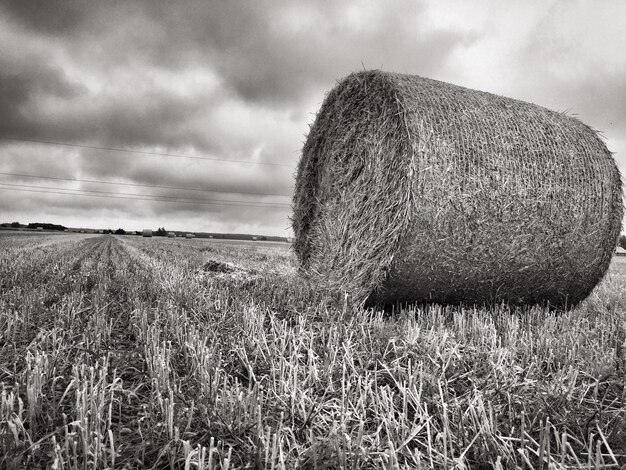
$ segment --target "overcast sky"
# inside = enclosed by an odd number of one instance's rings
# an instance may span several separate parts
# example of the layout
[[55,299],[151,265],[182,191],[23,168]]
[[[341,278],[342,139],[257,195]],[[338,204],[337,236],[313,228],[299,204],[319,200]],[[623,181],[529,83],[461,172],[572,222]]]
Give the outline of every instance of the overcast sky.
[[[118,1],[22,0],[0,2],[0,172],[61,178],[56,180],[0,175],[0,222],[52,222],[74,227],[143,229],[163,226],[171,230],[222,231],[289,236],[290,198],[302,143],[326,92],[342,77],[365,67],[414,74],[520,99],[574,114],[603,134],[622,171],[626,168],[626,1],[600,1],[382,1],[216,1]],[[173,198],[160,201],[113,199],[111,193],[130,198],[158,195]],[[66,179],[129,183],[125,186],[71,181]],[[92,193],[56,194],[64,188],[88,190]],[[66,143],[80,146],[43,144],[31,141]],[[105,149],[137,150],[146,153],[129,153]]]

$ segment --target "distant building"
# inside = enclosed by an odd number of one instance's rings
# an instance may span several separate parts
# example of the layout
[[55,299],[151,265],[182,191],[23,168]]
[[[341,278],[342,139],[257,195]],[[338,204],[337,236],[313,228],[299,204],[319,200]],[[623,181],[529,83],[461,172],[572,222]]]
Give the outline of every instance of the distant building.
[[168,232],[167,237],[170,238],[175,238],[176,236],[177,235],[173,232]]
[[620,246],[617,246],[615,251],[615,255],[618,256],[626,256],[626,250]]
[[190,239],[195,238],[195,235],[191,233],[187,233],[185,236],[186,239]]

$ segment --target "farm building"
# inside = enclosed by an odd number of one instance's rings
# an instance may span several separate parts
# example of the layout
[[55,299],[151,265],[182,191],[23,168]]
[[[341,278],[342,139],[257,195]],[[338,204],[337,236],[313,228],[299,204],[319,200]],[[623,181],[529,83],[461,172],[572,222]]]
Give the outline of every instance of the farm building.
[[604,276],[613,254],[622,221],[621,176],[610,151],[596,132],[576,118],[529,103],[416,76],[365,70],[346,77],[326,96],[307,137],[297,171],[292,222],[296,240],[294,246],[303,273],[321,287],[350,293],[356,304],[389,305],[401,302],[546,304],[571,307],[584,299]]
[[626,256],[626,250],[620,246],[617,246],[615,251],[615,255],[618,256]]
[[177,235],[173,232],[168,232],[167,237],[170,238],[175,238],[176,236]]
[[195,238],[195,235],[191,233],[187,233],[185,236],[186,239],[191,239]]
[[152,230],[150,229],[144,229],[142,232],[142,236],[145,237],[152,237]]

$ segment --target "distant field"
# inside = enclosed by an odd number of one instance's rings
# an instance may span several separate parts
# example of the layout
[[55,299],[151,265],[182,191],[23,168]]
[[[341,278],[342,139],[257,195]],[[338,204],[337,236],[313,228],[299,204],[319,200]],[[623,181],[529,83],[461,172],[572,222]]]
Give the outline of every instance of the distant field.
[[127,236],[0,232],[0,468],[33,468],[80,469],[107,468],[340,469],[344,468],[529,469],[621,468],[626,462],[626,258],[616,258],[606,279],[585,302],[571,312],[557,313],[538,308],[523,310],[425,307],[405,309],[393,315],[355,309],[308,286],[296,276],[296,265],[289,244]]

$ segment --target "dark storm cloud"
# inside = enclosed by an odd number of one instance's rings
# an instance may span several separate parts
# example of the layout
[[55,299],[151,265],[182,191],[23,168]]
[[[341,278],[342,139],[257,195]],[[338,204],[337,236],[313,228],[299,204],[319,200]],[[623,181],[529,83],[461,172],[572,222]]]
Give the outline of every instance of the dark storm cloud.
[[39,117],[38,101],[43,98],[52,98],[66,101],[70,101],[80,96],[85,91],[81,83],[71,82],[60,67],[43,62],[39,57],[33,56],[21,62],[5,59],[0,51],[0,110],[0,136],[21,136],[35,137],[40,134],[39,127],[45,128],[49,127],[46,123],[42,123]]
[[112,97],[109,101],[96,108],[92,109],[87,119],[96,124],[93,128],[80,122],[78,116],[72,124],[76,127],[84,127],[86,132],[92,131],[90,135],[98,136],[100,141],[108,142],[125,147],[131,147],[145,145],[163,145],[176,148],[193,143],[198,147],[208,151],[219,150],[213,144],[210,138],[187,127],[190,119],[199,114],[206,105],[210,104],[209,99],[202,103],[197,97],[189,98],[174,97],[163,92],[155,91],[140,95],[129,101]]
[[[84,25],[97,21],[116,20],[127,7],[114,7],[109,10],[94,8],[94,4],[82,2],[55,2],[41,4],[41,12],[31,15],[31,3],[9,2],[0,6],[0,13],[7,13],[9,17],[22,23],[22,37],[15,37],[12,49],[23,47],[28,53],[3,50],[0,54],[0,105],[3,111],[0,117],[0,136],[98,143],[102,145],[125,146],[168,146],[195,145],[205,150],[212,150],[211,139],[186,125],[199,112],[212,105],[211,98],[202,92],[191,95],[177,95],[151,81],[151,76],[158,72],[146,65],[140,31],[133,31],[134,21],[122,20],[120,31],[113,29],[106,31],[96,28],[92,30]],[[90,90],[80,82],[81,74],[97,76],[96,89]],[[125,74],[115,74],[125,67],[125,62],[133,62],[133,70]],[[78,70],[73,80],[69,79],[65,68]],[[56,35],[49,42],[41,38],[46,35]],[[139,26],[152,27],[139,22]],[[134,11],[141,18],[141,12]]]
[[54,34],[66,34],[77,27],[88,14],[88,3],[71,0],[47,0],[43,2],[38,0],[22,0],[18,1],[6,0],[0,1],[0,10],[11,17],[12,20],[18,21],[34,32]]
[[[239,193],[275,193],[289,195],[293,189],[293,173],[309,122],[334,81],[364,66],[437,77],[437,71],[455,49],[476,40],[476,35],[449,29],[433,29],[423,19],[423,2],[337,2],[326,0],[318,2],[180,1],[84,2],[65,0],[45,2],[0,2],[0,38],[5,46],[0,51],[0,136],[213,157],[225,159],[286,163],[289,168],[142,156],[112,151],[61,147],[0,141],[0,152],[11,150],[11,157],[0,161],[0,171],[58,176],[209,189],[222,198],[269,201],[277,199]],[[189,220],[194,213],[199,221],[205,216],[220,226],[270,226],[279,232],[288,226],[288,209],[172,204],[49,195],[51,209],[73,207],[91,218],[90,208],[127,208],[127,214]],[[180,194],[151,188],[141,188],[141,193]],[[33,195],[40,202],[47,195]],[[85,188],[107,189],[87,184]],[[183,195],[204,196],[185,191]],[[20,198],[11,199],[19,207]]]
[[[5,120],[19,123],[3,131],[40,134],[55,133],[60,138],[76,138],[78,134],[112,144],[177,146],[189,142],[205,151],[214,150],[211,137],[192,132],[183,135],[180,129],[203,110],[210,124],[212,102],[209,93],[194,92],[191,96],[173,97],[169,91],[150,86],[147,74],[169,69],[176,71],[191,67],[218,73],[223,93],[231,90],[244,100],[293,108],[305,97],[329,88],[336,79],[360,67],[380,67],[410,71],[417,68],[432,72],[451,49],[469,38],[454,32],[421,33],[417,18],[421,8],[419,3],[400,3],[377,10],[375,18],[352,24],[345,19],[348,4],[327,1],[316,4],[285,2],[182,2],[173,7],[170,2],[147,0],[143,2],[117,3],[50,2],[38,9],[30,2],[6,2],[3,10],[34,34],[53,34],[57,38],[50,46],[63,49],[78,61],[80,67],[97,72],[105,82],[102,90],[93,93],[70,116],[58,111],[52,116],[34,108],[27,117],[20,114],[20,106],[49,94],[58,96],[56,91],[43,88],[42,83],[65,85],[71,93],[78,84],[68,85],[62,71],[53,63],[40,65],[41,71],[23,68],[17,73],[8,72],[2,79],[8,95],[18,85],[13,103],[9,98]],[[106,81],[108,72],[114,80],[116,69],[131,66],[135,71],[128,79],[138,81],[136,95],[116,98],[117,85]],[[313,18],[289,29],[303,8]]]
[[363,2],[294,2],[290,1],[254,2],[240,1],[213,2],[208,9],[203,2],[188,2],[173,13],[164,2],[146,2],[146,11],[154,24],[169,31],[186,31],[182,34],[176,34],[153,51],[159,55],[153,59],[163,63],[181,55],[181,50],[187,50],[189,59],[211,64],[217,68],[225,83],[246,100],[284,105],[298,100],[313,90],[332,86],[335,80],[365,65],[369,68],[383,67],[400,71],[414,71],[433,72],[455,46],[473,39],[473,35],[451,31],[433,31],[418,22],[423,9],[421,2],[390,1],[359,21],[350,17],[357,17],[375,4]]
[[[3,111],[0,115],[0,137],[7,137],[122,146],[163,145],[173,147],[193,144],[207,151],[220,150],[213,145],[209,135],[203,135],[196,129],[188,128],[188,121],[203,111],[204,107],[211,104],[211,99],[200,100],[198,96],[190,97],[178,97],[161,90],[151,90],[129,96],[89,96],[82,85],[66,80],[61,70],[51,66],[41,65],[36,67],[24,67],[17,73],[0,73],[0,106]],[[56,101],[56,106],[45,105],[52,100]]]

